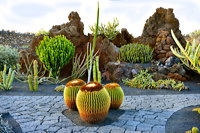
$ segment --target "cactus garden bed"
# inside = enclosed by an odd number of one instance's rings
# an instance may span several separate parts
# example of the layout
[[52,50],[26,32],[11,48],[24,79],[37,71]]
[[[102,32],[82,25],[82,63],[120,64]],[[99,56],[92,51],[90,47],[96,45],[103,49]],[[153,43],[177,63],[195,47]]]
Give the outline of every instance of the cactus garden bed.
[[[150,89],[144,89],[134,88],[124,85],[123,83],[119,83],[120,85],[123,89],[124,93],[126,96],[135,95],[157,95],[176,94],[200,94],[200,80],[199,82],[200,76],[195,76],[189,81],[184,82],[185,85],[190,88],[189,90],[185,90],[179,91],[163,89],[158,90]],[[58,92],[54,90],[57,85],[49,84],[40,84],[38,88],[38,91],[30,91],[27,83],[23,83],[16,81],[13,82],[13,87],[11,90],[7,91],[4,90],[0,90],[0,95],[11,96],[62,96],[63,94],[62,92]],[[104,84],[111,83],[108,81],[104,82],[102,83]],[[59,85],[61,85],[60,83]]]

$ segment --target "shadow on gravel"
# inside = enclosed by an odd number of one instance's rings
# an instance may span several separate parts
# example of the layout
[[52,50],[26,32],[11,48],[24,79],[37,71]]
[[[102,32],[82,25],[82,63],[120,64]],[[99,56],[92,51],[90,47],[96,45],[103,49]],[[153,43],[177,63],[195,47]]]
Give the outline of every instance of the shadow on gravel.
[[13,131],[16,133],[23,133],[21,128],[19,124],[20,123],[16,123],[18,122],[8,113],[3,113],[1,114],[0,112],[0,115],[3,115],[1,116],[4,122],[8,122],[9,126],[13,127],[12,128],[12,132]]
[[67,109],[63,111],[62,110],[62,114],[72,121],[72,122],[78,126],[94,127],[97,126],[103,126],[112,124],[112,123],[117,121],[120,116],[125,113],[125,110],[120,109],[116,110],[109,110],[109,114],[108,115],[104,121],[98,124],[90,124],[83,122],[80,118],[79,113],[78,111],[74,111]]
[[192,129],[192,127],[196,127],[200,128],[200,114],[197,113],[199,112],[193,111],[191,110],[195,108],[200,108],[200,105],[195,105],[197,106],[192,105],[194,106],[189,106],[179,110],[177,112],[173,113],[173,115],[167,120],[166,127],[165,126],[166,133],[185,133],[187,131]]

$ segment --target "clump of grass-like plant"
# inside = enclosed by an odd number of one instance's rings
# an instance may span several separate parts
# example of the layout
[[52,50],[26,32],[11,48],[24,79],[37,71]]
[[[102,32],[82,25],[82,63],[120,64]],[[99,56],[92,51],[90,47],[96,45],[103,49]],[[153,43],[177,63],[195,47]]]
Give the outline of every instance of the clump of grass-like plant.
[[149,46],[148,45],[133,43],[135,44],[128,44],[121,47],[119,51],[120,51],[119,54],[119,60],[121,61],[133,63],[143,63],[150,62],[152,60],[153,56],[153,49]]

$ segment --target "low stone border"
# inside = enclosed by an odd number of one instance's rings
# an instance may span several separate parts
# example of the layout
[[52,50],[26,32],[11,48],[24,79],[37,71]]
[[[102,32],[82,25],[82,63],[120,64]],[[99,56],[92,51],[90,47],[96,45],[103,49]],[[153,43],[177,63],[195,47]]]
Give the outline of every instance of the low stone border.
[[53,133],[64,133],[68,132],[81,133],[87,132],[88,133],[96,133],[94,132],[103,133],[131,133],[135,131],[138,133],[142,132],[164,133],[167,120],[174,112],[186,106],[195,105],[199,104],[200,94],[189,94],[185,95],[152,95],[130,96],[126,96],[122,105],[121,109],[126,111],[119,117],[117,121],[105,126],[95,127],[78,126],[74,124],[71,120],[65,117],[61,112],[66,109],[62,96],[7,96],[0,96],[0,112],[9,112],[15,119],[20,125],[24,133],[46,133],[44,132]]

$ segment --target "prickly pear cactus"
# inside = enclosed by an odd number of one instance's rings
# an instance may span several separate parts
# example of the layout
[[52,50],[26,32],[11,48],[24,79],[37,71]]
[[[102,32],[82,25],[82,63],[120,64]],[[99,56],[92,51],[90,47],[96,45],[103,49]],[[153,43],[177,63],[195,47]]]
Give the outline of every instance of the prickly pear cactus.
[[124,98],[124,94],[123,90],[120,86],[119,84],[115,83],[108,83],[110,84],[106,84],[104,87],[108,92],[111,98],[111,102],[110,109],[118,109],[122,103]]
[[81,87],[77,95],[76,102],[80,117],[83,121],[88,123],[93,124],[101,122],[105,119],[108,113],[110,105],[111,100],[109,95],[105,88],[103,88],[103,87],[100,83],[92,81],[93,82],[90,82]]
[[65,88],[64,91],[63,96],[64,94],[64,101],[66,105],[69,109],[76,110],[77,110],[76,103],[76,97],[79,90],[85,83],[86,82],[80,79],[75,79],[67,83]]

